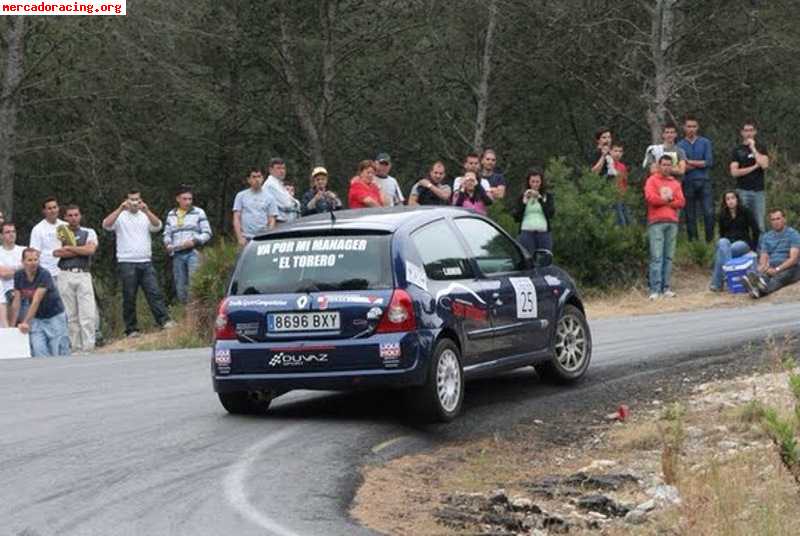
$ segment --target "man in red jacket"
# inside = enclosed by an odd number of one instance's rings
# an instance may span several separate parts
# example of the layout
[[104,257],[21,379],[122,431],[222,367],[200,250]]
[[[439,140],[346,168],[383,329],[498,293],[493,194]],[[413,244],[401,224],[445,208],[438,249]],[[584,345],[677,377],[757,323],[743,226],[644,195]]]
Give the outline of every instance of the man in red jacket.
[[673,163],[670,155],[664,155],[658,161],[658,171],[647,179],[644,190],[647,207],[648,231],[650,254],[649,280],[650,300],[656,300],[662,297],[676,297],[675,293],[670,287],[672,265],[678,231],[679,211],[686,204],[681,185],[672,174]]

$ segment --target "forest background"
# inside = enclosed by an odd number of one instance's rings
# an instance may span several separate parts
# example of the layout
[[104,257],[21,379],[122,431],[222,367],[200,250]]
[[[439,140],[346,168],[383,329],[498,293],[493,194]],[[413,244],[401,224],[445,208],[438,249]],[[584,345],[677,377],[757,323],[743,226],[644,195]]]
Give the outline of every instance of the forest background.
[[[84,224],[99,231],[101,218],[120,204],[129,186],[139,186],[147,203],[162,216],[173,205],[176,185],[193,184],[197,204],[207,211],[218,238],[231,232],[231,203],[251,165],[264,166],[271,156],[282,155],[299,192],[306,190],[312,165],[325,165],[332,175],[332,187],[343,194],[358,161],[384,150],[393,156],[393,173],[407,191],[434,160],[444,159],[450,179],[457,174],[467,151],[494,147],[514,199],[530,165],[547,165],[561,199],[556,220],[556,256],[586,284],[608,282],[607,274],[632,254],[636,270],[644,255],[643,230],[612,230],[599,240],[594,227],[612,227],[606,204],[614,193],[585,174],[595,128],[605,124],[623,141],[634,187],[631,202],[638,210],[644,148],[659,138],[659,124],[694,112],[715,146],[715,196],[733,183],[726,170],[743,119],[754,119],[775,163],[768,175],[772,200],[790,208],[792,225],[800,213],[800,179],[793,163],[800,159],[800,12],[791,0],[391,0],[254,1],[250,0],[129,1],[126,17],[1,17],[0,30],[0,207],[18,223],[21,244],[40,217],[40,201],[49,194],[84,208]],[[113,239],[103,232],[94,270],[101,292],[115,294]],[[591,246],[602,270],[575,266]],[[155,247],[156,262],[165,262],[163,248]],[[630,247],[616,247],[620,239],[631,241]]]

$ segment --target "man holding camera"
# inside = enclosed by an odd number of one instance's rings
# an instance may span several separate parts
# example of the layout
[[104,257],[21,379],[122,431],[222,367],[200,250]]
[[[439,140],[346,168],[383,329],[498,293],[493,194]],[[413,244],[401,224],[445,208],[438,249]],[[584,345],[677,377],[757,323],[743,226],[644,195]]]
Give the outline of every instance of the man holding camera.
[[163,328],[173,327],[175,323],[169,318],[163,294],[160,288],[154,267],[151,262],[152,252],[151,234],[162,230],[162,223],[142,199],[139,191],[133,188],[128,193],[125,201],[102,221],[104,230],[115,232],[118,266],[123,288],[123,316],[125,324],[125,332],[128,337],[136,337],[140,335],[136,312],[136,300],[139,287],[143,290],[156,323]]
[[341,209],[343,205],[336,193],[328,189],[328,185],[329,177],[326,168],[318,166],[313,169],[311,179],[311,188],[302,195],[301,206],[301,215],[304,216],[333,211]]

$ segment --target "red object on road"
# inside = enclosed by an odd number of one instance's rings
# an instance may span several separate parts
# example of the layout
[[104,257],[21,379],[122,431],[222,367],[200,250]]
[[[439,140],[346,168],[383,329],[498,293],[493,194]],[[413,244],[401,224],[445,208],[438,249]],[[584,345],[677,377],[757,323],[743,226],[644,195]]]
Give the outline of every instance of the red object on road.
[[628,406],[624,404],[621,404],[618,409],[617,412],[617,418],[621,421],[626,421],[630,415],[630,411]]

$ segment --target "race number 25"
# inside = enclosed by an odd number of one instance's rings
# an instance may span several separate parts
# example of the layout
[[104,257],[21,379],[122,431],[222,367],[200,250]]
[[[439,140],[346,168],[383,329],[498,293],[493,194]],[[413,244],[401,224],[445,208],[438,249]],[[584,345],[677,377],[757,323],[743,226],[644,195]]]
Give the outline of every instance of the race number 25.
[[521,319],[532,318],[536,318],[538,314],[538,302],[535,287],[530,278],[522,277],[518,278],[508,278],[514,288],[516,297],[517,317]]

